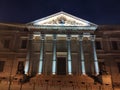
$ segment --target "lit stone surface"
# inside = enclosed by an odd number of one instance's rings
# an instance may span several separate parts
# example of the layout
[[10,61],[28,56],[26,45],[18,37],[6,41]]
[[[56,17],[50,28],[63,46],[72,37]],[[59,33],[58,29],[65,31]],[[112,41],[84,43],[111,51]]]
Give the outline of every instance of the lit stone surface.
[[[81,90],[79,89],[86,90],[120,90],[120,47],[119,48],[120,41],[120,25],[97,25],[82,19],[73,16],[64,12],[60,12],[49,17],[45,18],[25,24],[14,24],[0,23],[0,90],[8,90],[8,86],[13,90],[20,90],[21,86],[20,81],[24,81],[25,82],[22,86],[22,90]],[[58,39],[53,38],[56,33]],[[97,37],[93,39],[90,37],[95,35]],[[84,37],[80,40],[80,35]],[[41,38],[42,35],[45,35],[45,37]],[[25,81],[29,78],[28,82]],[[44,45],[42,41],[42,40],[44,40]],[[53,43],[54,39],[56,41]],[[28,36],[31,35],[31,38]],[[68,34],[70,37],[69,39]]]

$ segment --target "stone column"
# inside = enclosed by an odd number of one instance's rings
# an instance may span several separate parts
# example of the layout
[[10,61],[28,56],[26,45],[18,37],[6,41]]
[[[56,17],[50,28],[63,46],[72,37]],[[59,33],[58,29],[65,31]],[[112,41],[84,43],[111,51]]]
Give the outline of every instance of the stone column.
[[91,39],[93,52],[94,61],[95,73],[97,75],[99,75],[99,69],[97,56],[95,43],[95,35],[91,35]]
[[85,67],[85,65],[84,54],[82,42],[83,40],[83,35],[79,35],[79,39],[80,49],[81,63],[82,73],[84,76],[86,74]]
[[40,57],[39,61],[38,74],[42,74],[43,68],[43,61],[44,57],[43,59],[44,53],[44,43],[45,35],[43,34],[41,34],[41,38],[39,39],[41,39],[40,50]]
[[53,55],[52,68],[52,74],[56,74],[56,34],[54,34],[53,37]]
[[67,35],[67,46],[68,50],[67,54],[68,66],[68,74],[71,75],[72,73],[72,65],[71,52],[71,35]]
[[24,73],[28,75],[29,74],[30,64],[30,56],[32,48],[32,43],[33,35],[31,34],[29,34],[28,47],[26,59],[24,71],[26,72]]

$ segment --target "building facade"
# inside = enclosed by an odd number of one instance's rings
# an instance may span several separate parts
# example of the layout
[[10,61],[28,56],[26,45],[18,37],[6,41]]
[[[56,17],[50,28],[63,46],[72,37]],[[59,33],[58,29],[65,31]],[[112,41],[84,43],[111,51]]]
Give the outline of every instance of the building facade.
[[0,23],[0,78],[1,84],[9,82],[8,85],[9,90],[10,90],[11,86],[15,82],[20,83],[25,86],[26,83],[30,85],[32,90],[40,90],[38,89],[47,90],[86,90],[120,90],[120,25],[97,25],[64,12],[60,12],[41,19],[25,24],[16,24]]

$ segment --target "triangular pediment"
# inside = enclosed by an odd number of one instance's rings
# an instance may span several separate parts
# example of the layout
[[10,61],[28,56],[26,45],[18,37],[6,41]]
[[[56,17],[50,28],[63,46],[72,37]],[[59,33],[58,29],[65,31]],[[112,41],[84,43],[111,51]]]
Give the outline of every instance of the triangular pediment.
[[92,23],[82,19],[74,16],[70,14],[66,13],[62,11],[57,13],[46,17],[38,20],[36,20],[30,23],[30,24],[37,25],[46,25],[49,26],[47,25],[52,26],[96,26],[96,25]]

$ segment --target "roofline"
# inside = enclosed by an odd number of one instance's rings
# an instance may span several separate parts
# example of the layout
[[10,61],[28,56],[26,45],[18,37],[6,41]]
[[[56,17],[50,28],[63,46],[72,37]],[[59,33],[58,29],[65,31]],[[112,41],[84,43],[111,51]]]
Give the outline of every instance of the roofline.
[[99,26],[98,25],[85,20],[77,17],[68,13],[64,12],[65,11],[60,11],[60,12],[47,16],[37,20],[27,23],[25,24],[31,24],[35,23],[39,21],[45,20],[49,18],[57,15],[62,14],[69,16],[78,20],[83,21],[86,23],[90,24],[91,26],[91,24],[95,26]]

